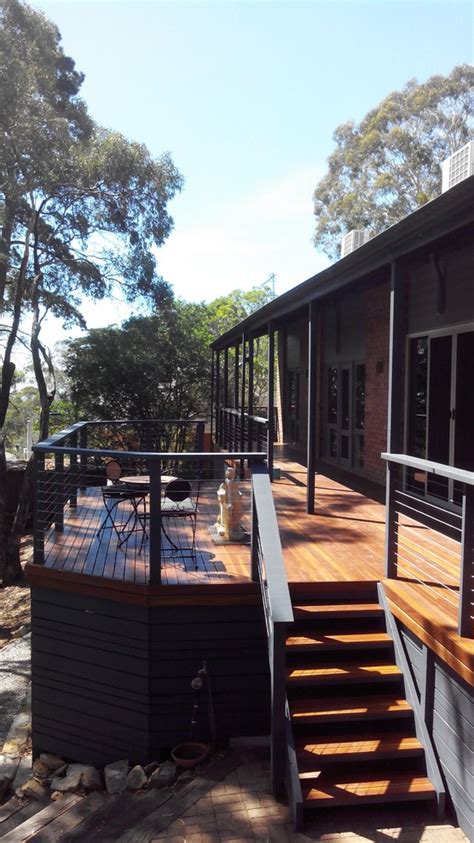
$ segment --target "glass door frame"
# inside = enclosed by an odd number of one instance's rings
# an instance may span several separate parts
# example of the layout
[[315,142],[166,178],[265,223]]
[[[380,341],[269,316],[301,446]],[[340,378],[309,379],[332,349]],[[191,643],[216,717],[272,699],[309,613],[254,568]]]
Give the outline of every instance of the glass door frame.
[[[364,433],[364,428],[359,429],[355,427],[356,417],[356,369],[357,365],[363,365],[365,374],[365,361],[357,359],[343,362],[326,362],[324,369],[324,400],[323,404],[324,430],[324,458],[334,464],[358,473],[363,473],[363,467],[355,466],[354,462],[358,452],[355,441],[356,436]],[[337,369],[337,409],[335,422],[329,420],[330,397],[329,392],[329,371]],[[342,422],[343,403],[342,388],[342,371],[348,371],[348,427],[343,429]],[[341,450],[341,437],[347,438],[347,458],[342,457]],[[336,456],[331,456],[331,437],[335,434],[336,440]]]
[[[427,380],[426,395],[426,420],[425,447],[427,447],[429,440],[430,408],[431,354],[430,343],[433,338],[448,336],[452,337],[451,352],[450,415],[449,424],[449,465],[453,466],[455,450],[456,410],[457,366],[457,355],[458,335],[463,333],[474,332],[474,321],[430,330],[407,333],[405,347],[405,389],[404,412],[404,452],[408,454],[410,431],[410,397],[411,360],[410,349],[412,340],[424,337],[428,339]],[[458,511],[460,506],[454,502],[454,481],[450,479],[448,483],[448,501],[443,500],[443,504]],[[426,476],[424,482],[424,491],[423,496],[428,500],[439,504],[439,498],[428,493],[428,477]]]

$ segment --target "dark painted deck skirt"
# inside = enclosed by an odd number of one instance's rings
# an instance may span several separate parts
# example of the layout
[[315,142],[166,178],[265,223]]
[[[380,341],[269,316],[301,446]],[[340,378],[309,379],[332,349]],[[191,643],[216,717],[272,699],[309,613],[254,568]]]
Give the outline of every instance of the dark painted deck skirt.
[[[262,609],[255,598],[228,605],[224,595],[212,605],[135,605],[125,602],[35,586],[32,591],[32,627],[34,644],[32,658],[33,696],[33,750],[35,755],[42,751],[58,752],[64,757],[101,766],[124,757],[135,763],[144,763],[159,756],[160,752],[189,737],[193,695],[190,683],[205,659],[209,671],[218,742],[234,736],[269,733],[269,683],[267,646]],[[204,696],[196,737],[207,739],[209,735],[207,702]]]

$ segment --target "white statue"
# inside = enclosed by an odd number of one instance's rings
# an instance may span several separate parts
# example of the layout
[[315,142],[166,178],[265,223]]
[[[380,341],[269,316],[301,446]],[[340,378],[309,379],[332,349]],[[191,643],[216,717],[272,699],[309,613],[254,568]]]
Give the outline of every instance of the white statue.
[[236,469],[233,467],[228,467],[225,472],[226,478],[220,486],[217,492],[217,496],[219,505],[219,513],[215,527],[217,534],[222,538],[226,540],[241,540],[245,534],[245,532],[240,522],[242,515],[242,497],[236,477]]

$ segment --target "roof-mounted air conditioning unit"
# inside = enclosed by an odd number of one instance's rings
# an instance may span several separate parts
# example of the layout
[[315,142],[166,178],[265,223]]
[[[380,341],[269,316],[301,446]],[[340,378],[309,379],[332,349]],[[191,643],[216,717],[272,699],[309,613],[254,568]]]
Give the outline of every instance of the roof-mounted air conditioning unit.
[[445,192],[463,180],[474,174],[474,141],[470,141],[441,163],[442,172],[442,192]]
[[353,230],[343,236],[341,243],[341,258],[342,258],[349,254],[369,240],[370,236],[366,230]]

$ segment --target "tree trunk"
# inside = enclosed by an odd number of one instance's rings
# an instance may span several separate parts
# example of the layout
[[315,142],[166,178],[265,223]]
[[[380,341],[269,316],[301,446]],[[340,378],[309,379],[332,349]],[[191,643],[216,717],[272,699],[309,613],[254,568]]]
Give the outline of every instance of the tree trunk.
[[19,544],[17,552],[12,554],[10,547],[10,542],[12,537],[8,530],[7,502],[6,498],[7,484],[7,467],[5,455],[5,447],[3,437],[0,440],[0,535],[3,539],[0,543],[0,581],[3,586],[9,585],[20,582],[24,579],[23,573],[20,561]]

